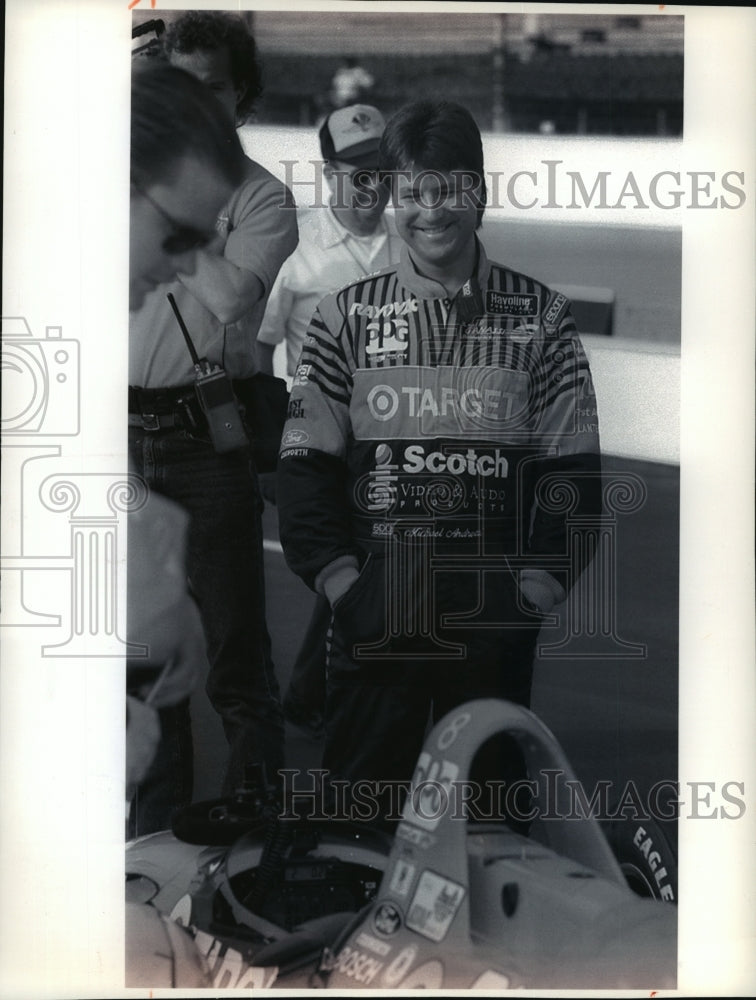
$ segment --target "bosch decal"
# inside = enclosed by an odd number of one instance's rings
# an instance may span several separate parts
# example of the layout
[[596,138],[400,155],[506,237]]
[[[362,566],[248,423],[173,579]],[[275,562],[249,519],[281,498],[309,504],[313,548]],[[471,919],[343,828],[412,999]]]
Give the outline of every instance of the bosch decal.
[[356,949],[347,946],[341,950],[336,960],[334,969],[361,984],[369,985],[382,969],[385,963]]
[[540,315],[540,303],[538,294],[524,293],[507,293],[499,291],[490,290],[486,291],[486,313],[514,317],[526,316],[528,317]]

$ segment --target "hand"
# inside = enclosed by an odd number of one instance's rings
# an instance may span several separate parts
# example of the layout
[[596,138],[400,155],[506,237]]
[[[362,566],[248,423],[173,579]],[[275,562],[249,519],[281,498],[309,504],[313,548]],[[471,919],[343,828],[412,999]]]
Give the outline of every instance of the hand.
[[520,572],[519,579],[520,590],[524,597],[542,614],[548,614],[556,604],[561,602],[566,596],[565,591],[555,578],[545,570],[533,569],[525,569]]
[[161,735],[159,718],[156,709],[134,697],[127,695],[126,758],[126,797],[130,800],[136,788],[146,777],[155,755]]
[[340,598],[344,596],[360,575],[356,566],[348,565],[340,568],[326,579],[323,585],[323,589],[326,597],[333,608]]

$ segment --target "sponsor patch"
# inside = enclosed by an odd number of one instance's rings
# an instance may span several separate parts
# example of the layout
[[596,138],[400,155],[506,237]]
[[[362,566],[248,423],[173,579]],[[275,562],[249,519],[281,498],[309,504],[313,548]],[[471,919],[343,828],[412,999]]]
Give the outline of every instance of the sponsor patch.
[[390,903],[382,903],[376,909],[373,916],[373,924],[376,930],[379,933],[385,936],[390,936],[394,934],[399,930],[402,921],[401,914],[397,907]]
[[474,436],[504,442],[523,432],[530,434],[527,424],[530,412],[531,381],[528,372],[496,366],[446,367],[435,368],[404,365],[390,369],[360,369],[355,372],[349,411],[355,440],[392,440]]
[[417,956],[418,950],[416,945],[411,945],[404,948],[396,957],[387,968],[383,976],[383,981],[387,987],[392,988],[396,986],[405,976],[414,962]]
[[512,317],[525,317],[538,316],[540,311],[539,295],[532,293],[510,293],[497,291],[488,289],[486,293],[486,313]]
[[530,340],[535,336],[540,335],[540,328],[538,324],[532,323],[522,323],[509,332],[509,339],[519,342],[526,342]]
[[307,385],[309,382],[309,376],[312,370],[312,366],[309,364],[302,364],[297,367],[292,383],[292,387]]
[[269,989],[278,976],[278,967],[260,967],[249,964],[241,953],[231,948],[221,940],[201,931],[193,929],[195,942],[198,950],[204,957],[209,971],[213,987],[220,989]]
[[416,846],[424,849],[431,848],[438,838],[406,822],[401,821],[396,830],[395,836]]
[[302,399],[291,399],[288,404],[287,413],[287,419],[304,419],[305,415],[303,403]]
[[361,931],[356,940],[356,944],[362,947],[374,952],[382,957],[387,956],[391,950],[391,946],[388,942],[382,941],[371,935]]
[[543,318],[545,322],[551,325],[555,325],[561,318],[569,303],[568,299],[562,292],[557,292],[552,295]]
[[415,866],[400,858],[396,863],[393,870],[389,887],[391,892],[399,896],[407,896],[415,873]]
[[310,436],[306,431],[299,429],[290,429],[284,433],[281,442],[282,446],[301,446],[307,444],[310,440]]
[[465,895],[465,887],[426,869],[422,874],[412,901],[406,923],[407,927],[435,942],[440,942],[446,935],[453,919]]
[[409,327],[407,321],[401,318],[392,318],[385,320],[380,320],[368,323],[366,328],[367,336],[366,355],[371,356],[390,353],[399,354],[407,351],[409,346],[408,341]]
[[506,334],[506,330],[503,327],[490,325],[480,321],[476,321],[467,325],[464,332],[466,338],[472,340],[484,341],[495,340]]
[[370,319],[387,319],[393,317],[399,317],[418,312],[418,302],[415,298],[398,302],[392,302],[378,305],[356,302],[352,304],[348,315],[366,317]]
[[340,951],[335,961],[334,969],[358,983],[365,985],[369,985],[383,967],[384,963],[358,949],[347,946]]
[[434,830],[445,815],[450,811],[450,788],[458,776],[459,766],[452,761],[434,759],[424,750],[419,756],[409,795],[405,804],[405,816],[412,824],[427,830]]

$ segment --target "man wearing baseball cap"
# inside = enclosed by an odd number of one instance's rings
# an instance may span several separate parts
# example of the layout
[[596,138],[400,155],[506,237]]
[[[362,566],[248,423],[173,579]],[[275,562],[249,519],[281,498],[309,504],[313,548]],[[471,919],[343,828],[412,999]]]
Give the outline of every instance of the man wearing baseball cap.
[[[261,369],[272,373],[275,345],[286,342],[286,368],[289,378],[294,374],[309,323],[321,299],[343,285],[388,265],[399,257],[401,242],[391,218],[385,214],[390,188],[379,180],[377,170],[378,150],[385,123],[383,115],[373,106],[357,104],[332,111],[320,125],[319,136],[324,175],[330,191],[329,206],[303,210],[299,218],[300,243],[294,253],[285,261],[274,284],[258,335],[258,362]],[[284,713],[288,720],[306,729],[310,735],[320,735],[325,691],[325,634],[330,621],[330,606],[324,597],[318,597],[294,667],[284,703]]]
[[273,372],[273,355],[276,344],[286,341],[287,374],[293,376],[308,324],[321,299],[334,290],[397,259],[401,243],[391,220],[384,215],[390,188],[379,180],[377,172],[378,149],[385,124],[384,116],[373,106],[357,104],[330,112],[319,128],[319,139],[325,177],[330,193],[328,206],[302,210],[299,221],[300,241],[296,250],[285,262],[272,289],[257,339],[260,368]]

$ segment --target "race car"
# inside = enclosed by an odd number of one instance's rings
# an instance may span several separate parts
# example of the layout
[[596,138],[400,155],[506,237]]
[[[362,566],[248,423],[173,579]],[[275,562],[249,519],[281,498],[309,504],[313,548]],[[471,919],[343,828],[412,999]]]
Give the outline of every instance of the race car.
[[[234,798],[193,807],[173,829],[129,842],[126,852],[126,986],[370,990],[447,989],[674,989],[676,984],[676,907],[633,893],[597,821],[575,809],[577,780],[556,738],[532,712],[506,701],[487,699],[466,703],[444,717],[428,734],[398,821],[391,829],[284,808],[253,781]],[[516,741],[526,765],[527,810],[517,820],[480,818],[470,806],[474,760],[482,745],[502,732]]]

